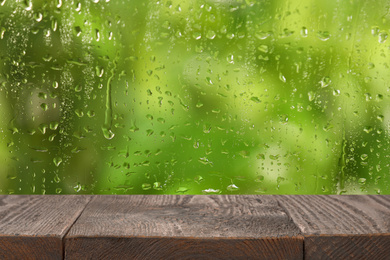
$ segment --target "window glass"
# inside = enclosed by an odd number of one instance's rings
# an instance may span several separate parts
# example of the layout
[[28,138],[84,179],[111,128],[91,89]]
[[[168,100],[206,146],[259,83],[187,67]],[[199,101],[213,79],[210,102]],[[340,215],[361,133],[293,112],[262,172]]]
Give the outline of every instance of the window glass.
[[389,50],[390,8],[387,1],[352,1],[170,0],[68,0],[0,0],[0,193],[79,194],[326,194],[389,194],[389,167],[390,89]]

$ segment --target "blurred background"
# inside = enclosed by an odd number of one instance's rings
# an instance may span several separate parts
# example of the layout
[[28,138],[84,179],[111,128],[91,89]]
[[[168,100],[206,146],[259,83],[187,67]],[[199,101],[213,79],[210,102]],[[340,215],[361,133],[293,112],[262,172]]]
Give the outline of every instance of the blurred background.
[[390,3],[384,0],[329,1],[191,0],[79,0],[0,0],[0,194],[390,194],[389,142],[390,118],[390,78],[388,58],[389,53]]

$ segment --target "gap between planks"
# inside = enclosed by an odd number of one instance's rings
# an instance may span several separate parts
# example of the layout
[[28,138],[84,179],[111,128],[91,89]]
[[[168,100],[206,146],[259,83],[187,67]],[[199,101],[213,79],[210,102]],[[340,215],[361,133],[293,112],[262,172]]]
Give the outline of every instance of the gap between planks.
[[79,215],[77,216],[73,222],[66,231],[63,237],[62,238],[62,242],[61,240],[62,246],[62,259],[65,259],[65,239],[67,236],[69,232],[73,226],[75,224],[82,214],[87,207],[90,202],[94,199],[94,195],[79,195],[82,196],[89,196],[90,198],[86,204],[85,205],[83,209],[81,210]]

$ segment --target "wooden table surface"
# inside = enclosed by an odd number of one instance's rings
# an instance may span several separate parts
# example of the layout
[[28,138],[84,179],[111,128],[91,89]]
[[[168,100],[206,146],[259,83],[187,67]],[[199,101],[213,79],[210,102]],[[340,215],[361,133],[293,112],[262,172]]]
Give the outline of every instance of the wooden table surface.
[[52,195],[0,195],[0,259],[207,259],[390,259],[390,195],[324,196],[315,195],[283,196],[257,195],[144,195],[97,196]]

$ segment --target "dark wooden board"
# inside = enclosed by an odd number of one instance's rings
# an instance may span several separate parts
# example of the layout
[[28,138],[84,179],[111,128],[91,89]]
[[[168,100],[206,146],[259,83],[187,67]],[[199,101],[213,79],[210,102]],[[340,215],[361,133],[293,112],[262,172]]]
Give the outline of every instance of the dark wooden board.
[[0,259],[63,259],[63,244],[62,240],[66,233],[85,207],[91,198],[90,196],[61,196],[51,195],[39,196],[13,195],[7,196],[0,196]]
[[101,259],[119,259],[134,258],[138,259],[225,258],[231,259],[244,258],[279,259],[303,259],[303,241],[296,226],[271,196],[198,196],[182,195],[140,196],[95,196],[65,237],[65,259],[80,259],[84,258]]
[[286,211],[300,229],[304,237],[304,250],[306,259],[390,259],[390,196],[386,195],[379,196],[371,195],[317,196],[312,195],[308,196],[277,196],[279,203]]
[[303,259],[303,245],[302,238],[297,237],[293,237],[254,239],[208,239],[160,237],[103,237],[90,237],[86,238],[71,238],[66,245],[66,254],[65,259],[158,259]]
[[126,258],[143,259],[288,259],[378,259],[390,259],[390,196],[202,196],[176,196],[172,195],[150,196],[29,196],[11,195],[13,196],[0,196],[0,259],[61,259],[64,255],[68,259],[122,259]]

